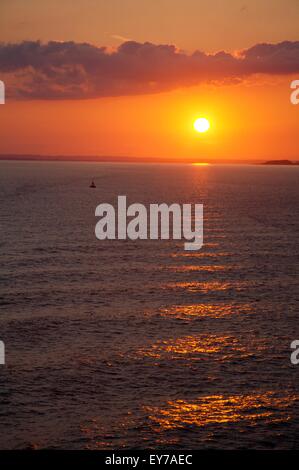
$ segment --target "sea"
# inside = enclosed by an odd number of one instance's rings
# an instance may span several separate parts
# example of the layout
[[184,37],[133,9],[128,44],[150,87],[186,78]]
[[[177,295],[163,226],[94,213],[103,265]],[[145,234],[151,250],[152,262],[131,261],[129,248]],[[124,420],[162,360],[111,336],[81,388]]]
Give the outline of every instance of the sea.
[[[182,449],[299,449],[299,366],[291,362],[292,342],[299,339],[299,287],[298,283],[299,239],[299,166],[154,164],[74,162],[0,161],[0,216],[1,228],[0,251],[0,339],[5,345],[5,365],[0,365],[0,449]],[[98,240],[95,235],[95,208],[101,203],[117,204],[118,195],[126,195],[129,203],[204,204],[204,245],[200,250],[185,251],[183,240]],[[97,188],[89,187],[93,179]]]

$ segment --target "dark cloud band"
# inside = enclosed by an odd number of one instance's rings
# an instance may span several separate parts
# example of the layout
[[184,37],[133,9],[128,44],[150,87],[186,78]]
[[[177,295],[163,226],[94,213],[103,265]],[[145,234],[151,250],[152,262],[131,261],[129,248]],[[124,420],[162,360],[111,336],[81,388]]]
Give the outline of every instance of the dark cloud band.
[[253,74],[270,74],[275,75],[299,73],[299,41],[293,42],[287,41],[276,44],[258,44],[235,55],[221,51],[213,55],[197,51],[190,55],[180,51],[171,45],[158,45],[150,43],[125,42],[116,51],[110,51],[104,47],[97,47],[88,43],[60,42],[52,41],[46,44],[36,41],[28,41],[16,44],[0,44],[0,78],[4,77],[7,84],[7,95],[22,99],[79,99],[97,97],[131,95],[160,92],[211,81],[235,80],[242,79]]

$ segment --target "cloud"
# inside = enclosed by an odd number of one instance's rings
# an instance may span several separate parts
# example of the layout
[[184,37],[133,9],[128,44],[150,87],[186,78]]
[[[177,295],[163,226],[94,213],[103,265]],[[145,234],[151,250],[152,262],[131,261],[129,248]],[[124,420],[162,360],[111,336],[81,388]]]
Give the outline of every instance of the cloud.
[[112,34],[111,37],[112,38],[122,42],[131,41],[131,39],[127,37],[120,35],[116,34]]
[[291,74],[299,72],[299,41],[293,42],[287,41],[276,44],[259,44],[235,54],[228,53],[223,51],[213,54],[196,51],[192,54],[186,54],[172,45],[164,45],[126,41],[113,51],[87,43],[61,42],[52,41],[45,44],[38,41],[26,41],[15,44],[0,44],[0,78],[7,83],[7,96],[22,99],[79,99],[110,96],[119,96],[161,92],[211,81],[220,81],[237,82],[253,74]]

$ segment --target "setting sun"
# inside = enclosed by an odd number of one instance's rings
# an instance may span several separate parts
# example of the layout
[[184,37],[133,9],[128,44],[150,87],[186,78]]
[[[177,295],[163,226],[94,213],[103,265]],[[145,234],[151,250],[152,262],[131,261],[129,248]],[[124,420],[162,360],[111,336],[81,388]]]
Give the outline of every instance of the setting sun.
[[195,120],[194,124],[194,128],[197,132],[202,133],[209,131],[210,125],[209,121],[205,118],[199,118]]

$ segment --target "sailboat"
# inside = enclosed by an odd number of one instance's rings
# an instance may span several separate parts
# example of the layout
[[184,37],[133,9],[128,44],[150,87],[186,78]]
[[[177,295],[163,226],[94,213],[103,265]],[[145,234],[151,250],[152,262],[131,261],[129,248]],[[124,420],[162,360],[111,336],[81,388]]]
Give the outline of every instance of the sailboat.
[[90,185],[90,188],[96,188],[96,186],[93,180],[92,181]]

